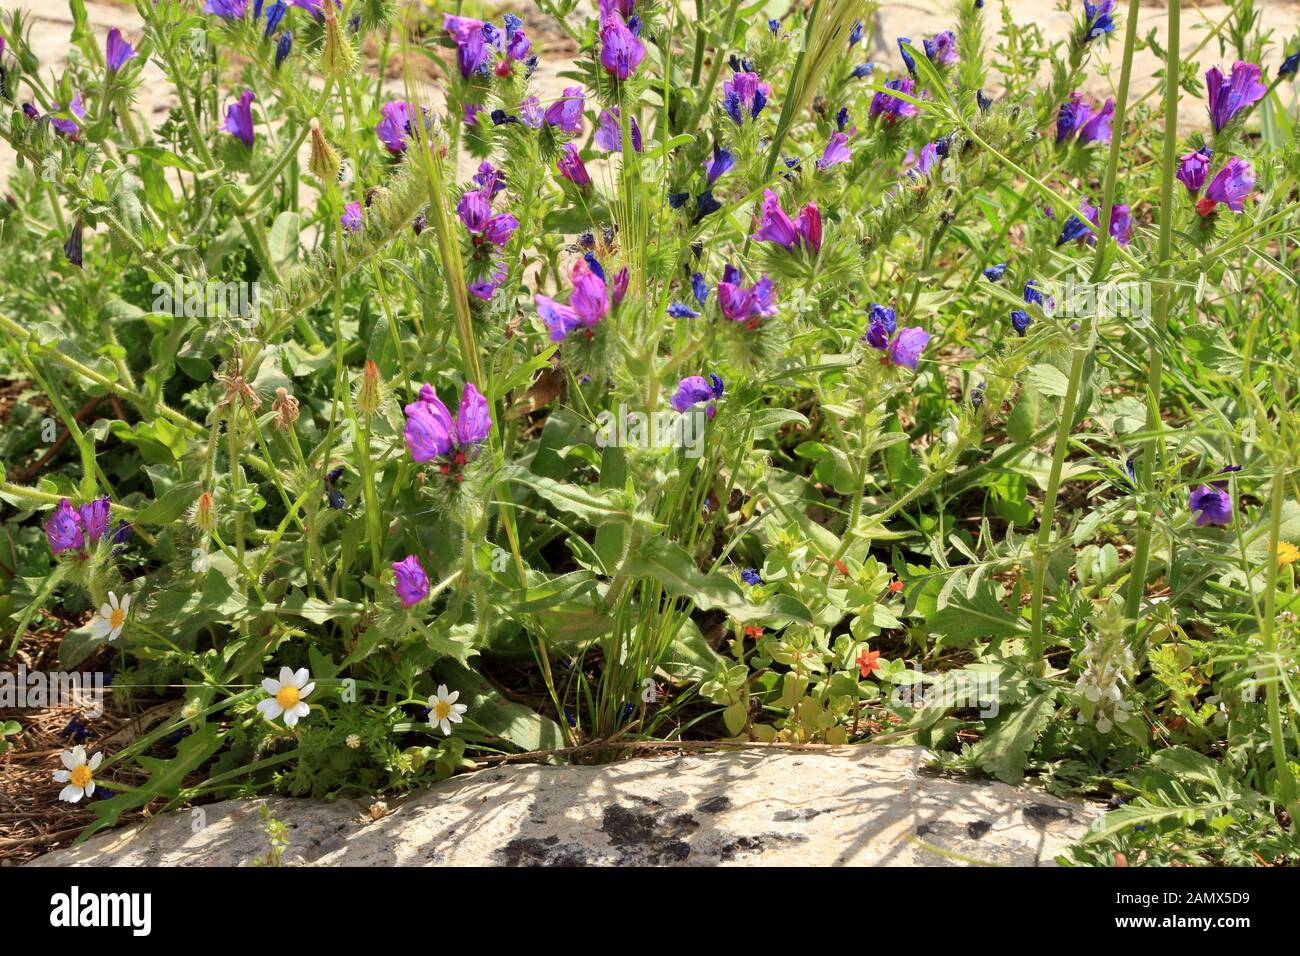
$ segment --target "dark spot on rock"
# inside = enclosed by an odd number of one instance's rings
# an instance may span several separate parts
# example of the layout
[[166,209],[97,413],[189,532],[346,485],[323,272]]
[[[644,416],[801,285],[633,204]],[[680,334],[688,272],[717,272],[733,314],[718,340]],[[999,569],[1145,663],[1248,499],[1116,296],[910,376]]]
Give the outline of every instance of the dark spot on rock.
[[513,840],[504,847],[496,851],[495,855],[503,865],[515,867],[526,866],[583,866],[589,863],[579,847],[569,845],[559,846],[559,838],[554,835],[543,838],[520,837]]
[[1059,820],[1070,819],[1071,813],[1068,809],[1045,804],[1035,803],[1026,806],[1022,811],[1025,818],[1034,825],[1042,827]]
[[822,811],[813,809],[798,810],[790,809],[782,809],[773,814],[773,820],[779,822],[794,821],[798,820],[807,821],[812,819],[821,814]]
[[921,824],[916,829],[916,836],[921,837],[925,836],[932,832],[932,827],[928,824]]
[[612,847],[618,850],[620,863],[654,865],[668,863],[682,862],[690,855],[691,849],[685,838],[699,829],[700,823],[688,814],[653,813],[615,805],[604,809],[601,831],[606,834]]
[[708,814],[716,814],[724,811],[730,808],[731,802],[729,798],[724,795],[720,795],[709,799],[699,804],[697,808],[700,812]]
[[977,820],[968,824],[967,828],[967,833],[970,838],[977,840],[981,838],[990,831],[993,823],[983,820]]
[[761,852],[765,846],[761,837],[753,836],[743,836],[722,845],[719,850],[719,856],[722,861],[732,861],[740,853],[754,853]]

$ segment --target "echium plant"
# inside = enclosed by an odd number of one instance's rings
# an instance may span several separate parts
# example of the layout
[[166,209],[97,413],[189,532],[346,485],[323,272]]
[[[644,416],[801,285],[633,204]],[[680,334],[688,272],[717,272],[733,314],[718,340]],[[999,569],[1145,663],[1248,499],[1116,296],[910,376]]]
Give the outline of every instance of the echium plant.
[[[495,759],[614,760],[655,739],[686,747],[921,742],[948,766],[1015,781],[1033,772],[1055,789],[1133,798],[1078,851],[1178,856],[1173,827],[1192,832],[1199,860],[1285,856],[1296,818],[1296,559],[1300,554],[1294,416],[1297,129],[1290,93],[1300,53],[1236,9],[1194,48],[1180,41],[1181,4],[1170,2],[1164,35],[1139,43],[1135,2],[1071,3],[1067,31],[1014,22],[977,0],[959,0],[943,29],[873,39],[874,3],[824,0],[760,18],[738,3],[619,0],[506,8],[397,6],[386,0],[141,0],[103,35],[76,1],[67,63],[41,62],[21,13],[0,24],[0,134],[16,155],[0,203],[4,535],[0,535],[2,652],[52,631],[65,665],[108,668],[122,705],[183,696],[171,717],[119,750],[77,740],[56,771],[64,799],[90,805],[98,828],[149,805],[239,792],[368,793],[416,787]],[[1235,782],[1241,825],[1214,827],[1224,797],[1197,790],[1205,761]],[[175,104],[156,116],[141,108],[148,86],[163,85]],[[1165,61],[1154,86],[1134,66],[1142,45]],[[1204,124],[1179,127],[1179,102],[1204,102]]]

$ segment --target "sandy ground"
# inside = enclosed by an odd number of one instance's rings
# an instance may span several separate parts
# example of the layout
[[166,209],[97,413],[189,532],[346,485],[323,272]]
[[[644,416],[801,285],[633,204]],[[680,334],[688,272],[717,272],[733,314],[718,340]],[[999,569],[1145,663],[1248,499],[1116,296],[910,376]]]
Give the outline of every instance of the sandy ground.
[[[902,68],[893,39],[901,34],[916,37],[931,35],[952,25],[949,0],[886,3],[878,16],[875,42],[863,45],[871,56],[895,69]],[[65,65],[72,20],[67,8],[52,0],[0,0],[0,12],[26,8],[32,15],[32,42],[45,70],[60,70]],[[573,46],[546,16],[536,12],[524,15],[543,60],[534,81],[543,99],[557,96],[565,83],[556,74],[567,65]],[[1045,0],[1004,0],[1016,24],[1037,24],[1049,41],[1067,36],[1074,19]],[[176,100],[157,65],[148,64],[135,108],[149,126],[161,122]],[[1273,42],[1280,46],[1300,30],[1300,4],[1295,0],[1258,0],[1262,28],[1273,30]],[[1228,15],[1229,6],[1220,2],[1197,6],[1185,5],[1181,46],[1188,57],[1204,39],[1210,27]],[[103,0],[86,0],[90,21],[102,38],[111,26],[119,26],[130,39],[139,37],[142,22],[132,8]],[[1113,71],[1098,69],[1084,88],[1095,95],[1109,95],[1118,81],[1119,43],[1113,43],[1101,62],[1113,64]],[[1157,83],[1158,58],[1147,49],[1135,56],[1134,95],[1141,95]],[[1164,38],[1166,12],[1162,5],[1152,4],[1141,11],[1138,35],[1145,37],[1153,28],[1159,38]],[[1180,126],[1189,129],[1205,127],[1206,115],[1203,103],[1185,96],[1180,106]],[[1204,69],[1219,59],[1219,42],[1212,40],[1196,57]],[[12,150],[0,142],[0,176],[6,173],[13,163]],[[1000,16],[998,0],[988,0],[987,9],[989,26],[995,24]],[[401,93],[400,77],[387,80],[395,96]],[[1276,50],[1267,65],[1272,73],[1281,57]]]

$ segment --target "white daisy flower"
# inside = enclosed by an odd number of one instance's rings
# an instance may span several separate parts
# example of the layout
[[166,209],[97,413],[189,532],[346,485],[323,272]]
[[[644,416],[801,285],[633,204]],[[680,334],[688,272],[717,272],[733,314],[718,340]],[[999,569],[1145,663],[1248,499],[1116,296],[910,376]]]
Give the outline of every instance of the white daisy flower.
[[54,772],[53,781],[67,784],[59,794],[59,799],[71,803],[79,802],[83,797],[92,797],[96,787],[92,774],[102,762],[104,753],[100,752],[88,759],[84,746],[78,745],[71,750],[61,752],[60,759],[65,769]]
[[427,704],[429,711],[429,720],[431,727],[441,729],[446,737],[451,735],[451,723],[462,723],[462,716],[468,709],[467,705],[456,703],[459,696],[459,691],[449,693],[446,684],[438,685],[436,693],[428,699]]
[[308,669],[304,667],[295,672],[286,666],[281,669],[279,679],[265,678],[261,685],[269,697],[258,704],[257,709],[269,722],[283,715],[285,726],[292,727],[309,712],[309,705],[302,701],[314,691],[315,683],[311,682]]
[[130,601],[130,595],[126,594],[119,600],[115,593],[109,591],[107,603],[101,606],[98,617],[92,622],[92,632],[95,637],[112,641],[119,637],[126,622]]

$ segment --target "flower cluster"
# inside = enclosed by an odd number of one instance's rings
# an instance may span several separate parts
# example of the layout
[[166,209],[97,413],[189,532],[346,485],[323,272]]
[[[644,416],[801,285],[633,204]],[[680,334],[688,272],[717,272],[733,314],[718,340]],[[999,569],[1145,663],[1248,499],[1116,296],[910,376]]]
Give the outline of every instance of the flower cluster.
[[491,433],[492,421],[486,398],[470,383],[465,383],[455,421],[430,384],[423,385],[416,401],[406,405],[404,409],[406,420],[403,437],[414,461],[421,463],[440,460],[439,471],[443,474],[454,474],[458,480],[464,479],[460,469],[477,457],[481,445]]

